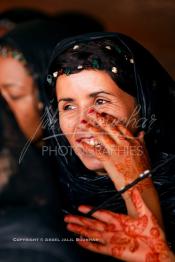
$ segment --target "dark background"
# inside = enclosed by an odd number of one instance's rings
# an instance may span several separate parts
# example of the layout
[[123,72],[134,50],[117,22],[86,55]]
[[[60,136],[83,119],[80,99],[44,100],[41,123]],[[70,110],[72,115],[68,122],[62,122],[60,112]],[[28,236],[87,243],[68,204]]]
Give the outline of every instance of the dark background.
[[0,10],[1,12],[9,8],[16,7],[27,7],[39,9],[51,14],[55,12],[72,11],[72,10],[79,11],[92,15],[101,20],[105,25],[108,31],[118,31],[130,35],[141,43],[155,55],[162,65],[166,68],[173,78],[175,78],[175,0],[28,0],[30,1],[22,0],[0,0]]

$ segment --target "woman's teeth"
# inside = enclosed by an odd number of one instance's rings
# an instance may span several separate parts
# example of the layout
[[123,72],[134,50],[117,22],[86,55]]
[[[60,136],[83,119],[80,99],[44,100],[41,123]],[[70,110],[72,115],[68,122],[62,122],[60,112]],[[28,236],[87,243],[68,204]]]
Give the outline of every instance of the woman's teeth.
[[87,139],[86,138],[82,140],[86,142],[84,143],[86,143],[92,146],[99,146],[100,144],[98,141],[93,138]]

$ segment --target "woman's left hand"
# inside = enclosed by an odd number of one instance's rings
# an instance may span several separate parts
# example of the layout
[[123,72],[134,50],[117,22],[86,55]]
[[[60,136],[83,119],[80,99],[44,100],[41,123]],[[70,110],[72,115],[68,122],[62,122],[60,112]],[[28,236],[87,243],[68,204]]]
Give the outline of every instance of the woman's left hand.
[[[119,120],[109,114],[103,113],[98,112],[93,109],[90,109],[88,114],[88,122],[84,124],[89,133],[93,135],[95,142],[96,140],[95,146],[87,143],[83,140],[80,141],[80,146],[82,146],[85,151],[90,153],[101,162],[108,175],[114,184],[117,190],[120,190],[128,184],[134,181],[142,173],[146,170],[149,170],[150,168],[149,158],[144,141],[144,132],[140,132],[138,136],[134,136],[131,131],[126,128]],[[159,220],[160,225],[163,225],[159,201],[157,193],[152,182],[151,178],[145,178],[133,187],[136,188],[140,191],[145,202],[154,214]],[[122,195],[126,205],[127,210],[129,215],[135,216],[136,212],[134,207],[130,198],[130,189],[124,193]]]
[[[163,262],[173,262],[175,259],[166,242],[164,233],[161,228],[160,228],[156,219],[144,203],[139,191],[136,188],[131,190],[131,200],[137,212],[137,217],[133,218],[129,216],[115,213],[105,210],[101,210],[97,211],[93,214],[93,218],[88,218],[72,215],[67,215],[64,221],[68,223],[67,228],[70,231],[80,235],[83,238],[78,238],[77,244],[89,250],[127,261],[138,262],[146,261]],[[92,207],[80,206],[79,211],[86,214],[92,209]]]

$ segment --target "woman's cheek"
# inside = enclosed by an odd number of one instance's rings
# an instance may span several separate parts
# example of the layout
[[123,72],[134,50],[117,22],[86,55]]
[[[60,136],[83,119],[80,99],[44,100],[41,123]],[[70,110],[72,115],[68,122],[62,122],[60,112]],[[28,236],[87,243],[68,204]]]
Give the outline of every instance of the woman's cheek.
[[59,121],[60,127],[63,133],[66,135],[66,134],[68,130],[67,129],[66,120],[63,120],[65,119],[61,116],[59,116]]
[[73,119],[72,119],[69,117],[64,116],[62,115],[59,120],[60,126],[61,129],[63,134],[69,139],[70,138],[72,133],[73,133],[74,127],[74,123]]

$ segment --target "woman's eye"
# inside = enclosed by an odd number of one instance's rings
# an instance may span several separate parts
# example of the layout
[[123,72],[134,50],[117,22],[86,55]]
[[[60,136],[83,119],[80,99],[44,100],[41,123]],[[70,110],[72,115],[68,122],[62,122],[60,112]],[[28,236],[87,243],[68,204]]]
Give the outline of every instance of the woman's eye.
[[71,110],[75,108],[75,106],[71,105],[67,105],[63,107],[63,109],[64,111]]
[[104,104],[110,102],[108,100],[102,99],[97,99],[95,102],[95,104],[99,105]]
[[19,95],[10,95],[11,99],[14,100],[18,100],[24,97],[25,96]]

